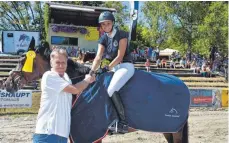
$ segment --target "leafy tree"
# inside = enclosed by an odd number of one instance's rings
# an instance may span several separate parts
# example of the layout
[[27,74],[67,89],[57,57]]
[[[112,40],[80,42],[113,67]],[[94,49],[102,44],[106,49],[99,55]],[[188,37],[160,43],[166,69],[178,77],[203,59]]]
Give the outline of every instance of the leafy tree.
[[115,14],[116,21],[116,25],[120,26],[121,29],[127,31],[129,31],[129,27],[128,26],[130,25],[126,25],[126,22],[129,21],[129,11],[127,10],[127,6],[124,6],[121,1],[105,1],[107,2],[103,2],[105,3],[101,5],[104,7],[110,8],[114,8],[118,11]]
[[145,16],[145,24],[141,28],[140,35],[142,43],[150,45],[158,45],[162,48],[172,48],[177,49],[183,53],[187,53],[187,51],[197,52],[206,56],[209,54],[209,48],[213,46],[218,47],[220,51],[226,53],[228,44],[227,40],[228,28],[227,24],[228,18],[228,11],[227,13],[228,3],[226,2],[202,2],[194,1],[176,2],[145,2],[143,7],[143,11]]
[[[35,30],[39,29],[40,23],[39,24],[36,20],[36,16],[39,15],[41,15],[38,17],[42,17],[42,8],[40,8],[40,12],[38,14],[37,11],[33,9],[38,5],[37,2],[33,5],[35,6],[33,8],[32,2],[25,2],[27,1],[21,2],[17,2],[13,1],[11,2],[0,2],[0,16],[1,14],[0,21],[1,21],[0,25],[0,29],[5,30]],[[41,3],[39,1],[40,6],[38,7],[41,7]]]
[[200,34],[200,38],[196,41],[198,42],[195,46],[205,51],[205,55],[209,55],[209,48],[214,47],[215,47],[219,50],[218,51],[222,56],[227,57],[228,55],[228,9],[228,3],[222,2],[211,2],[209,5],[208,10],[205,17],[203,23],[198,26],[198,31]]

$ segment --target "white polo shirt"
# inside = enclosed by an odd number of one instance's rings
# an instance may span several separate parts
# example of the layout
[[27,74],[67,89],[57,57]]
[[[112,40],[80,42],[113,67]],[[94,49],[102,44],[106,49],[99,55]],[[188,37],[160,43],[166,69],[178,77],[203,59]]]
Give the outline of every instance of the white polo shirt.
[[52,71],[48,71],[43,74],[43,75],[41,83],[41,92],[42,90],[41,96],[40,107],[37,118],[36,130],[35,133],[42,134],[53,134],[68,138],[69,137],[70,129],[71,114],[72,98],[72,94],[68,93],[62,91],[65,87],[71,84],[72,84],[71,81],[66,73],[65,73],[63,78],[59,76],[60,75],[56,72]]

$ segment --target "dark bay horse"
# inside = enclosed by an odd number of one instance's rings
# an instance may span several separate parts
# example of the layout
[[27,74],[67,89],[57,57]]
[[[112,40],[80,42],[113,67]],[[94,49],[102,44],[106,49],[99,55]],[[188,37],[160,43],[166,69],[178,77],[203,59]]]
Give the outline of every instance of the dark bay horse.
[[[50,56],[49,58],[50,53],[49,44],[45,42],[39,49],[35,50],[34,47],[35,43],[33,38],[30,44],[29,50],[36,51],[36,57],[33,64],[33,72],[31,73],[24,72],[21,70],[25,62],[26,57],[22,57],[19,63],[14,71],[12,71],[10,75],[5,82],[7,92],[15,92],[21,88],[27,83],[31,81],[40,79],[44,73],[50,69]],[[163,128],[161,125],[156,129],[159,133],[161,128],[163,130],[161,131],[164,135],[166,139],[169,143],[188,143],[188,115],[184,117],[185,119],[182,124],[184,124],[177,129],[177,132],[170,132],[164,133],[162,131],[166,130],[167,126],[166,125],[174,125],[168,122],[175,122],[176,117],[180,116],[175,109],[179,107],[173,107],[169,112],[164,115],[169,119],[166,119],[165,125]],[[73,84],[78,82],[83,79],[85,74],[89,72],[90,68],[80,64],[76,63],[69,59],[68,62],[67,73],[72,80]],[[73,108],[73,112],[77,114],[82,107],[80,107],[81,103],[78,103],[84,101],[83,99],[86,95],[90,89],[86,89],[85,93],[80,96],[73,96],[79,98],[74,100]],[[110,73],[104,75],[98,81],[94,83],[91,87],[95,89],[102,86],[108,77],[108,78],[113,75]],[[134,128],[129,129],[130,132],[135,131],[135,129],[141,129],[141,126],[137,126],[140,124],[144,126],[146,125],[143,129],[147,128],[147,125],[144,121],[140,123],[138,121],[135,125],[135,119],[130,119],[130,123]],[[108,130],[104,130],[105,135],[95,139],[98,139],[89,142],[101,142],[101,139],[107,135]],[[158,74],[154,74],[153,78],[161,78],[163,82],[167,77]],[[136,75],[142,75],[142,74],[146,77],[151,77],[151,75],[147,73],[147,74],[140,71],[136,71]],[[151,119],[156,119],[161,114],[159,110],[153,114]],[[106,99],[110,99],[106,95],[97,95],[97,99],[101,99],[101,97],[107,97]],[[147,96],[148,100],[143,100],[144,104],[150,101],[151,96]],[[164,103],[160,103],[165,105],[170,104],[166,99],[164,99],[165,101]],[[130,86],[125,89],[132,89],[134,93],[137,91]],[[173,84],[173,77],[169,77],[172,82],[168,84]],[[182,107],[184,103],[177,103]],[[137,76],[135,78],[136,81],[139,80]],[[102,93],[102,88],[98,93]],[[90,128],[87,129],[86,132],[89,132]],[[146,129],[146,131],[150,131],[152,129]],[[155,92],[159,92],[159,91],[155,89],[154,88]],[[154,104],[158,104],[154,101],[152,101]],[[143,108],[133,105],[137,108]],[[139,81],[141,84],[147,81],[142,82]],[[155,88],[163,88],[159,86]],[[125,90],[123,90],[123,94],[125,94]],[[183,108],[187,108],[186,104]],[[127,115],[134,115],[131,113]],[[180,93],[176,90],[177,94]],[[73,114],[72,118],[75,119]],[[82,106],[88,106],[85,104]],[[138,119],[142,119],[139,116]],[[84,115],[88,116],[87,113]],[[183,83],[179,82],[181,83],[183,87]],[[133,96],[133,98],[138,96]],[[179,98],[181,96],[176,96]],[[164,98],[164,96],[160,98]],[[95,103],[89,102],[93,104]],[[187,114],[185,111],[185,115]],[[128,84],[131,85],[135,84]],[[151,81],[148,82],[151,83]],[[78,135],[77,134],[76,139]],[[178,100],[180,99],[175,99]],[[136,114],[138,113],[133,113]],[[75,133],[70,133],[73,134]],[[83,137],[83,132],[82,135]]]

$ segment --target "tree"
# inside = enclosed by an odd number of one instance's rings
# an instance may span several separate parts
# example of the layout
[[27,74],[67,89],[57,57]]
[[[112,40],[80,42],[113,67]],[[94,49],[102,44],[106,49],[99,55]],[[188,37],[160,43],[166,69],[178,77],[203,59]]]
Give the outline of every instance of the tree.
[[145,2],[145,3],[142,10],[144,14],[146,19],[145,23],[148,23],[143,28],[142,35],[149,42],[145,42],[152,46],[156,46],[163,47],[162,45],[164,41],[165,41],[167,37],[166,38],[167,27],[169,23],[168,14],[168,7],[166,2]]
[[[35,19],[35,16],[37,13],[34,9],[31,2],[25,2],[27,1],[21,2],[15,2],[11,1],[13,2],[0,2],[0,16],[1,14],[0,21],[1,21],[0,25],[0,29],[5,30],[36,30],[40,25],[39,23],[38,25]],[[41,12],[39,13],[38,13],[40,16],[41,17],[43,13]],[[41,4],[40,2],[39,4]],[[35,5],[36,7],[36,4]]]
[[[198,26],[198,32],[200,33],[200,37],[198,41],[198,44],[194,45],[202,49],[208,49],[212,47],[216,47],[217,48],[219,53],[224,57],[227,57],[228,55],[228,9],[228,3],[222,2],[211,2],[209,5],[208,10],[204,19],[203,23]],[[209,54],[209,50],[205,50],[207,56]]]
[[143,9],[144,14],[146,19],[143,27],[140,35],[142,36],[143,43],[150,43],[154,45],[158,45],[162,48],[173,48],[179,50],[183,54],[189,51],[191,56],[191,52],[196,52],[202,54],[206,56],[209,54],[209,48],[213,46],[217,46],[222,52],[226,53],[228,44],[227,40],[228,28],[227,24],[228,18],[228,11],[227,13],[228,3],[226,2],[200,2],[196,1],[188,2],[189,1],[181,2],[182,1],[176,2],[145,2]]
[[101,6],[109,8],[114,8],[118,11],[115,13],[116,25],[120,26],[121,29],[127,31],[129,30],[128,25],[126,25],[126,22],[129,21],[129,13],[128,13],[129,11],[127,10],[127,6],[124,6],[121,1],[105,1],[107,2],[103,2],[105,3],[101,5]]

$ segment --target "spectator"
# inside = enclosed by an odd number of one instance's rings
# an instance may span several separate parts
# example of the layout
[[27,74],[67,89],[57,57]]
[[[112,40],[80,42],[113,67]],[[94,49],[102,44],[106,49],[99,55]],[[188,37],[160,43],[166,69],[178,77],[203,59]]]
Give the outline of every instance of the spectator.
[[144,54],[144,58],[147,59],[148,51],[147,47],[146,49],[145,47]]
[[157,45],[156,52],[156,58],[159,58],[159,55],[160,51],[158,46]]
[[161,64],[162,68],[166,68],[166,59],[164,57],[161,62]]
[[206,68],[206,73],[207,71],[206,77],[210,77],[208,78],[212,77],[211,65],[209,63]]
[[174,68],[175,69],[176,68],[175,63],[175,59],[171,59],[170,62],[170,68]]
[[150,62],[148,58],[145,63],[145,65],[147,72],[150,72]]
[[178,61],[178,63],[181,59],[180,53],[178,51],[176,54],[176,58]]
[[141,58],[145,57],[144,56],[144,52],[145,52],[143,48],[142,50],[141,48],[140,53]]
[[190,65],[190,69],[192,69],[194,73],[197,73],[197,63],[195,58]]
[[190,69],[191,62],[188,60],[186,60],[186,62],[185,67],[189,69]]
[[185,60],[186,59],[182,58],[180,60],[180,66],[181,68],[185,68]]
[[151,61],[156,61],[156,52],[153,50],[152,52]]
[[156,66],[157,68],[161,68],[161,60],[158,58],[156,62]]
[[147,55],[148,53],[147,58],[150,59],[151,59],[152,54],[152,50],[153,51],[151,47],[148,47],[148,50]]
[[202,77],[207,77],[207,67],[204,63],[204,65],[202,65],[201,72]]

